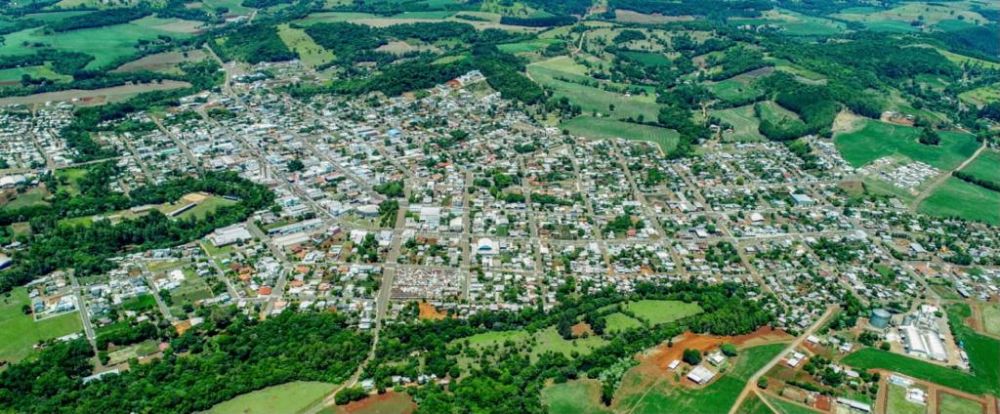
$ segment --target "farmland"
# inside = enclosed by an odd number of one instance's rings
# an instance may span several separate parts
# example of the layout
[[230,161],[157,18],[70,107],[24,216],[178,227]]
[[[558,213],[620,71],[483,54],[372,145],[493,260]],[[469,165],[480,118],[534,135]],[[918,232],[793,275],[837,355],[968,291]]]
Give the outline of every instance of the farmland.
[[[959,217],[971,220],[976,220],[994,224],[1000,224],[1000,209],[995,208],[1000,204],[1000,193],[950,176],[942,185],[935,189],[933,193],[918,206],[919,211],[931,215],[945,217]],[[956,199],[962,202],[956,203]]]
[[541,399],[543,404],[548,407],[548,414],[595,414],[610,413],[610,410],[603,406],[600,400],[601,385],[599,381],[582,379],[547,386],[542,391]]
[[40,341],[52,339],[68,335],[82,331],[82,323],[78,313],[74,312],[52,317],[36,322],[31,315],[25,315],[22,311],[22,306],[30,304],[26,289],[20,288],[0,298],[0,360],[14,362],[21,360],[33,354],[33,346]]
[[938,407],[940,413],[956,414],[979,414],[983,412],[983,406],[977,402],[947,393],[940,393],[939,409]]
[[587,116],[581,116],[561,123],[560,127],[567,130],[572,134],[594,139],[621,138],[630,140],[645,141],[657,144],[667,154],[676,147],[678,140],[678,135],[676,131],[659,127],[601,118],[595,118]]
[[916,141],[921,131],[915,128],[894,125],[866,119],[859,131],[838,134],[835,139],[836,146],[846,161],[858,168],[876,159],[889,156],[903,156],[915,161],[920,161],[941,169],[950,169],[956,167],[973,154],[979,145],[972,135],[954,132],[940,132],[941,144],[936,146],[923,145]]
[[322,398],[336,387],[336,385],[318,382],[305,382],[299,381],[265,388],[251,393],[242,395],[213,407],[209,412],[213,414],[266,414],[282,412],[293,413],[305,408]]
[[777,343],[743,349],[735,360],[732,369],[706,387],[699,389],[689,389],[662,379],[658,381],[648,389],[634,389],[629,386],[628,373],[623,381],[623,386],[616,395],[615,404],[622,409],[637,413],[662,413],[666,412],[711,413],[726,412],[736,399],[750,376],[764,365],[784,348],[784,344]]
[[849,355],[842,360],[844,364],[863,369],[885,369],[938,384],[945,384],[956,389],[975,394],[984,394],[988,392],[997,392],[991,385],[974,376],[948,368],[898,354],[871,348],[865,348]]
[[416,405],[411,397],[406,393],[390,391],[386,393],[372,396],[341,406],[324,408],[319,414],[410,414],[416,409]]
[[961,171],[969,174],[979,179],[997,183],[1000,183],[1000,151],[994,150],[985,150],[971,163],[961,170]]

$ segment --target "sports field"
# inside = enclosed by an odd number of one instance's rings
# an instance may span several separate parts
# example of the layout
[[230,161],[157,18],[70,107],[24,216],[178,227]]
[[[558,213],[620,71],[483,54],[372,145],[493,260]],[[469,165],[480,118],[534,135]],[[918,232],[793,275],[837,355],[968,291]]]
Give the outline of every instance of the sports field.
[[595,139],[620,138],[656,143],[667,154],[677,146],[679,135],[675,130],[648,125],[632,123],[610,119],[585,116],[580,116],[561,123],[560,127],[567,130],[574,135]]
[[965,219],[985,222],[1000,225],[1000,197],[1000,193],[956,178],[950,177],[917,207],[919,211],[926,214],[943,217],[960,217]]
[[547,407],[548,414],[599,414],[612,412],[600,402],[601,386],[600,381],[589,379],[571,380],[561,384],[554,384],[546,387],[542,390],[541,397],[542,404]]
[[303,382],[299,381],[270,387],[246,394],[216,405],[208,411],[213,414],[261,414],[284,413],[296,413],[308,407],[317,402],[334,389],[337,385],[319,382]]
[[35,322],[31,315],[25,315],[22,310],[23,305],[31,305],[26,288],[18,288],[0,298],[0,360],[15,362],[25,358],[33,353],[33,346],[40,341],[61,337],[82,331],[82,324],[79,314],[75,312],[60,315]]
[[781,352],[786,344],[776,343],[741,350],[739,356],[734,358],[732,368],[706,387],[699,389],[694,389],[672,383],[664,379],[660,379],[649,389],[630,387],[626,379],[616,395],[615,405],[624,411],[640,414],[645,413],[727,413],[750,377],[770,360]]
[[940,131],[941,143],[935,146],[921,144],[917,141],[921,131],[917,128],[895,125],[866,119],[861,129],[853,132],[838,134],[835,138],[835,145],[845,160],[855,167],[860,167],[876,159],[888,156],[903,156],[916,161],[921,161],[937,168],[946,170],[956,167],[975,152],[979,144],[972,135],[954,132]]
[[626,303],[625,308],[633,313],[640,319],[644,320],[653,325],[657,325],[674,321],[682,318],[700,313],[704,310],[696,303],[687,303],[679,301],[647,300]]

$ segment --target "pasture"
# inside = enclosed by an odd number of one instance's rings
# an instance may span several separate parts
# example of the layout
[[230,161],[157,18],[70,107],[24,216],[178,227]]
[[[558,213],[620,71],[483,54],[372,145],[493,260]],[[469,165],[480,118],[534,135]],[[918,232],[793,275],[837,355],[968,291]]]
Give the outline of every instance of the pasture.
[[983,151],[976,159],[960,171],[973,175],[976,178],[993,182],[1000,184],[1000,151],[988,149]]
[[859,22],[865,24],[871,30],[892,29],[911,31],[916,29],[909,24],[918,19],[928,25],[935,25],[947,21],[956,20],[961,16],[964,21],[970,23],[987,24],[988,20],[978,13],[970,10],[968,4],[927,3],[913,2],[903,4],[887,10],[864,7],[849,8],[831,16],[843,20]]
[[298,381],[270,387],[239,396],[216,405],[208,411],[212,414],[259,414],[282,413],[296,413],[319,401],[337,386],[329,383]]
[[659,146],[665,154],[676,148],[680,134],[673,130],[649,125],[639,124],[603,118],[596,118],[588,116],[580,116],[560,123],[560,127],[567,130],[573,135],[596,139],[622,138],[631,140],[651,142]]
[[0,360],[11,362],[17,362],[34,354],[33,346],[41,341],[57,338],[82,331],[82,322],[77,312],[68,313],[49,318],[36,322],[31,314],[23,314],[22,307],[31,303],[26,289],[22,287],[14,290],[0,297]]
[[855,167],[860,167],[878,158],[889,156],[903,156],[916,161],[921,161],[940,169],[953,169],[974,153],[979,145],[973,135],[960,133],[943,131],[939,132],[942,141],[938,146],[921,145],[917,140],[921,131],[917,128],[895,125],[866,119],[861,129],[853,132],[838,134],[835,138],[835,145],[845,160]]
[[[622,387],[616,392],[614,405],[621,411],[637,413],[720,413],[728,411],[751,376],[785,348],[782,342],[742,349],[737,357],[731,360],[732,368],[704,388],[692,389],[662,377],[656,380],[652,385],[648,386],[648,378],[636,377],[638,370],[634,368],[628,372],[622,380]],[[657,375],[664,375],[662,371]]]
[[732,132],[724,132],[722,136],[724,142],[755,142],[764,140],[764,138],[759,132],[759,121],[756,116],[752,104],[740,107],[710,111],[710,115],[718,118],[722,121],[732,126]]
[[300,60],[307,66],[314,67],[330,62],[334,59],[334,54],[316,43],[304,30],[291,27],[289,24],[283,24],[278,26],[278,35],[288,48],[292,50],[298,54]]
[[[1000,304],[992,303],[982,305],[983,325],[986,333],[996,336],[1000,336]],[[609,325],[610,327],[610,320]]]
[[983,187],[963,181],[957,178],[950,177],[917,207],[919,212],[941,217],[959,217],[970,220],[981,221],[996,225],[1000,225],[1000,199],[1000,192],[993,191]]
[[710,90],[713,95],[719,99],[728,102],[745,102],[760,96],[762,92],[749,83],[736,78],[731,78],[723,81],[711,83],[706,83],[706,87]]
[[758,104],[760,108],[761,116],[761,120],[767,120],[773,123],[780,123],[784,121],[790,121],[799,120],[798,114],[787,109],[772,101],[767,101]]
[[625,304],[625,309],[631,312],[638,318],[652,325],[657,325],[674,321],[689,316],[703,312],[702,308],[696,303],[687,303],[679,301],[649,300],[641,300]]
[[959,98],[965,102],[976,106],[981,107],[993,102],[1000,101],[1000,84],[992,84],[960,93]]
[[604,406],[600,400],[601,390],[601,382],[591,379],[578,379],[559,384],[552,384],[542,389],[541,398],[543,406],[547,407],[547,412],[551,414],[597,414],[610,413],[611,411]]
[[736,412],[738,414],[774,414],[756,394],[749,394]]

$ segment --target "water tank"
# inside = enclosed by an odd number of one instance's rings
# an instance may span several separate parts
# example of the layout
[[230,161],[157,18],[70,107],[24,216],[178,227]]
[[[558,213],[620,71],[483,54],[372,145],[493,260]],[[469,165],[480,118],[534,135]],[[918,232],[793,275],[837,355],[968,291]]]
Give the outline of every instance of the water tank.
[[877,328],[883,329],[887,327],[890,321],[891,317],[890,313],[884,309],[876,309],[872,311],[870,318],[870,325]]

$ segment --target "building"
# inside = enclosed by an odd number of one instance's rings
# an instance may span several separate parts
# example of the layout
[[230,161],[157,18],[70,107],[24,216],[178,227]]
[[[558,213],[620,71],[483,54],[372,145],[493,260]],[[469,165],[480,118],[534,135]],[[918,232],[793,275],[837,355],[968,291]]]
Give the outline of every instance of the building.
[[790,194],[793,201],[796,206],[811,206],[815,204],[815,202],[812,198],[805,194]]
[[491,239],[487,238],[482,238],[477,241],[476,247],[476,254],[487,256],[491,256],[499,254],[499,246],[497,242]]
[[708,383],[716,374],[715,372],[701,365],[699,365],[687,374],[687,378],[696,383],[702,385]]
[[240,242],[252,239],[253,237],[243,224],[238,224],[214,230],[215,231],[208,237],[215,247],[221,247]]

